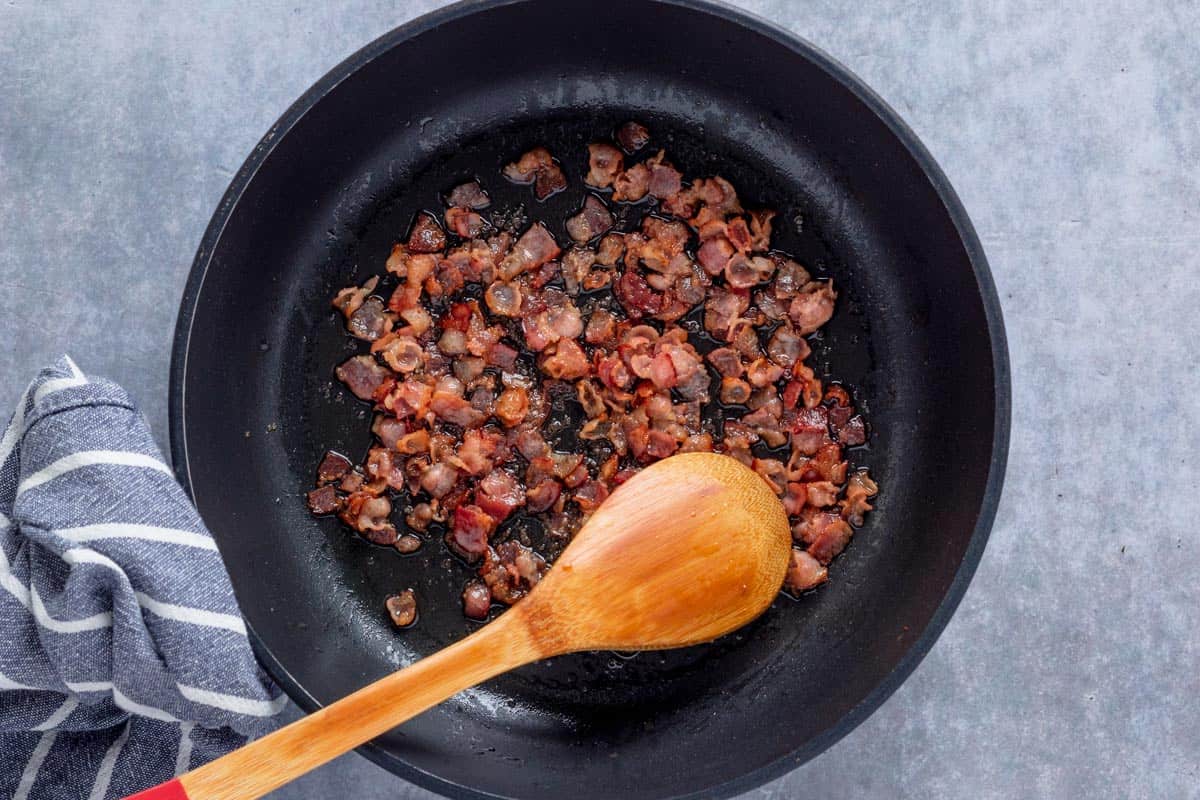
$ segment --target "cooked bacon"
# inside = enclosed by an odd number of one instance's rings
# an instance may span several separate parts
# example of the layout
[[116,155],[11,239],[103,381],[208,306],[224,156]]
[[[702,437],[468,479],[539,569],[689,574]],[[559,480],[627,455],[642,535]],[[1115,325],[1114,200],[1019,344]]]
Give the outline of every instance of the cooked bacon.
[[384,335],[392,326],[392,318],[385,313],[383,301],[376,297],[368,297],[349,318],[347,322],[347,330],[355,337],[363,340],[372,342]]
[[482,216],[475,211],[466,208],[454,206],[445,211],[445,219],[446,227],[462,238],[473,238],[481,235],[487,226]]
[[391,510],[391,502],[385,497],[376,496],[364,491],[357,491],[348,497],[339,516],[348,525],[359,532],[372,543],[390,546],[396,541],[397,535],[395,528],[388,520]]
[[485,301],[490,311],[495,314],[508,317],[514,317],[520,315],[523,297],[519,283],[509,283],[498,281],[489,285],[485,293]]
[[473,579],[465,587],[462,596],[464,613],[467,617],[478,620],[486,619],[492,603],[492,595],[486,584],[482,580]]
[[492,598],[506,604],[511,605],[523,597],[537,584],[547,568],[545,561],[537,554],[519,542],[510,540],[497,545],[495,549],[486,551],[484,562],[479,571],[480,576],[490,591]]
[[411,373],[421,368],[425,362],[425,353],[422,347],[414,338],[404,335],[393,335],[384,340],[380,340],[372,350],[378,353],[392,370],[404,374]]
[[837,437],[839,442],[845,446],[855,446],[864,444],[866,440],[865,424],[862,417],[857,415],[852,417],[843,425],[837,429]]
[[579,345],[572,339],[561,339],[554,345],[554,349],[539,360],[539,365],[543,372],[552,378],[562,380],[573,380],[587,376],[591,371],[591,363]]
[[720,393],[719,395],[721,402],[727,404],[740,405],[744,404],[749,400],[751,393],[751,386],[745,381],[738,378],[730,377],[723,377],[721,383]]
[[407,250],[411,253],[425,254],[440,253],[446,246],[447,242],[445,233],[434,217],[430,213],[423,212],[418,215],[407,241]]
[[448,206],[477,210],[488,207],[491,202],[489,197],[477,181],[471,181],[455,187],[445,199]]
[[843,551],[853,534],[853,530],[847,522],[836,515],[828,514],[819,514],[819,520],[811,531],[808,552],[821,564],[826,565],[835,557]]
[[844,499],[840,502],[841,510],[841,516],[854,526],[858,527],[864,524],[864,514],[874,508],[867,500],[877,494],[878,486],[865,470],[852,473],[848,481]]
[[417,551],[423,543],[421,538],[410,533],[406,533],[399,536],[398,540],[393,546],[398,552],[404,555],[408,555]]
[[790,429],[792,447],[802,453],[810,455],[815,454],[828,439],[827,411],[822,407],[798,410],[792,420]]
[[637,202],[645,197],[648,191],[651,174],[650,168],[644,163],[639,163],[625,170],[615,177],[612,184],[614,190],[613,201]]
[[494,469],[486,477],[481,480],[475,494],[475,501],[477,505],[499,523],[504,521],[514,509],[525,504],[525,488],[509,473],[500,469]]
[[643,148],[648,144],[650,137],[648,130],[642,125],[633,120],[625,123],[617,130],[616,138],[622,149],[631,154]]
[[339,480],[352,470],[353,466],[349,459],[333,450],[326,452],[319,465],[317,473],[319,484],[331,483]]
[[393,595],[386,598],[385,605],[392,622],[398,628],[405,628],[411,626],[417,620],[417,606],[414,591],[410,588],[397,595]]
[[500,275],[505,280],[509,280],[524,272],[538,268],[557,257],[562,252],[551,233],[540,223],[535,223],[515,242],[511,251],[499,265]]
[[379,276],[372,276],[360,287],[348,287],[339,291],[332,302],[333,307],[337,309],[349,320],[362,305],[366,299],[375,289],[379,281]]
[[459,505],[454,511],[448,543],[462,556],[474,561],[488,549],[488,540],[496,526],[496,521],[476,504]]
[[501,437],[488,430],[469,429],[463,433],[462,442],[457,451],[457,459],[464,469],[473,475],[481,475],[491,470],[501,442]]
[[512,182],[523,184],[534,183],[536,198],[543,200],[567,186],[567,181],[561,168],[545,148],[537,147],[521,156],[519,160],[505,167],[503,173]]
[[588,193],[582,210],[577,214],[566,221],[566,229],[571,238],[581,244],[605,233],[613,226],[613,219],[612,215],[602,201],[594,195]]
[[375,392],[392,374],[388,369],[381,365],[371,355],[357,355],[340,364],[335,371],[337,377],[358,398],[364,400],[372,400]]
[[429,405],[430,410],[443,420],[465,428],[473,428],[482,425],[486,420],[488,415],[476,409],[466,400],[462,397],[445,391],[435,391],[432,396]]
[[836,294],[830,281],[822,282],[813,281],[807,284],[791,301],[788,312],[790,318],[795,325],[799,335],[807,335],[814,332],[826,323],[833,316]]
[[[376,403],[372,431],[377,440],[358,469],[338,454],[326,455],[307,500],[314,514],[336,512],[348,526],[404,555],[418,551],[435,522],[444,526],[447,547],[478,565],[478,577],[463,589],[464,613],[486,620],[493,601],[512,604],[534,587],[546,565],[527,545],[525,526],[514,527],[515,538],[496,531],[518,511],[537,517],[554,549],[563,546],[614,489],[645,465],[679,452],[722,452],[749,466],[780,496],[800,546],[792,552],[784,589],[797,595],[827,580],[825,564],[843,550],[879,488],[864,470],[851,473],[842,449],[866,443],[866,426],[843,386],[825,387],[806,361],[812,353],[805,337],[829,320],[837,299],[831,281],[815,281],[798,262],[771,250],[773,210],[744,211],[732,184],[716,175],[685,184],[662,150],[635,165],[611,142],[591,145],[582,209],[564,221],[571,244],[564,253],[544,223],[534,218],[518,239],[503,228],[525,223],[524,213],[499,212],[491,222],[478,212],[491,202],[477,182],[463,183],[447,194],[444,222],[421,211],[406,242],[394,246],[385,266],[399,284],[386,303],[376,296],[378,277],[340,291],[334,301],[351,335],[370,342],[370,353],[340,364],[336,374],[358,397]],[[567,185],[561,167],[544,148],[534,148],[504,170],[509,179],[531,185],[540,200]],[[649,133],[630,122],[614,134],[628,154],[645,146]],[[407,532],[399,537],[392,522],[392,491],[407,499]],[[601,192],[610,189],[613,202],[638,202],[650,196],[649,214],[624,206],[615,214]],[[549,418],[567,399],[583,411],[574,423]],[[557,452],[546,440],[550,435],[558,449],[579,440],[579,452]],[[710,393],[728,408],[710,409]]]
[[807,341],[792,330],[786,325],[781,325],[772,336],[767,347],[767,355],[777,364],[786,369],[790,369],[793,365],[804,360],[810,355],[811,351]]
[[652,196],[660,200],[673,196],[681,190],[681,173],[670,165],[661,161],[664,154],[661,150],[655,157],[651,159],[650,174],[647,184],[647,192]]
[[312,490],[307,493],[307,501],[310,511],[316,515],[324,515],[332,513],[340,509],[342,505],[342,500],[338,495],[334,486],[330,485],[325,485]]
[[589,170],[585,178],[585,184],[599,188],[607,188],[613,185],[614,180],[623,168],[623,157],[620,151],[611,145],[602,143],[589,145]]
[[784,587],[794,595],[812,589],[825,582],[828,576],[827,568],[818,561],[808,552],[793,548],[791,552],[791,557],[784,581]]

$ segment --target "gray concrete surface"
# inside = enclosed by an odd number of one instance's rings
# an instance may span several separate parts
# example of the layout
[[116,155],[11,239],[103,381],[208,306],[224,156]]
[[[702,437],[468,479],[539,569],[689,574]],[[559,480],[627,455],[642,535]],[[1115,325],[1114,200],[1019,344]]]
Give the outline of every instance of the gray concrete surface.
[[[987,555],[955,619],[917,672],[870,720],[820,758],[747,798],[1200,797],[1200,580],[1200,549],[1192,515],[1200,447],[1200,373],[1194,353],[1200,324],[1200,5],[1193,2],[1057,3],[965,1],[931,4],[744,0],[740,4],[807,37],[850,66],[902,114],[943,165],[979,229],[1004,303],[1015,379],[1014,427],[1008,483]],[[85,370],[117,378],[139,399],[164,445],[169,344],[178,296],[199,237],[230,177],[260,136],[292,100],[347,53],[437,2],[257,3],[5,2],[0,5],[0,403],[6,415],[29,376],[58,353],[68,350]],[[353,754],[278,793],[280,797],[430,798]]]

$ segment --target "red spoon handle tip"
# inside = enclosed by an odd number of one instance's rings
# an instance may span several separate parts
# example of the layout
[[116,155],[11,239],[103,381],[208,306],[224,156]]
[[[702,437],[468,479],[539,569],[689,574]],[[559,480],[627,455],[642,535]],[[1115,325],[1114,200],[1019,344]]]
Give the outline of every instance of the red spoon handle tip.
[[181,782],[177,778],[150,788],[129,796],[124,800],[190,800]]

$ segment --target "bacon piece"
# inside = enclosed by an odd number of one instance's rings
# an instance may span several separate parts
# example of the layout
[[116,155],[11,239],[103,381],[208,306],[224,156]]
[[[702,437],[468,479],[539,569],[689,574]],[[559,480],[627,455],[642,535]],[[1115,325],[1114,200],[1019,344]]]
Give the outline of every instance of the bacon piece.
[[475,503],[498,523],[503,522],[515,508],[525,504],[525,488],[509,473],[500,469],[494,469],[480,481],[475,494]]
[[488,540],[496,527],[496,521],[476,504],[460,505],[455,509],[447,542],[459,554],[472,561],[483,555],[488,548]]
[[790,369],[794,365],[810,356],[811,350],[806,340],[785,324],[776,329],[767,346],[767,355],[777,364],[786,369]]
[[589,170],[585,178],[585,183],[598,188],[606,188],[613,185],[614,180],[623,168],[623,157],[619,150],[611,145],[602,143],[588,145],[589,155]]
[[843,446],[856,446],[864,444],[866,440],[865,423],[861,416],[856,415],[848,420],[836,431],[838,440]]
[[841,510],[841,516],[854,526],[861,526],[864,522],[864,516],[866,512],[872,510],[873,506],[868,502],[868,498],[875,496],[878,491],[878,486],[870,477],[866,470],[853,473],[848,480],[844,499],[840,502]]
[[410,587],[397,595],[393,595],[386,598],[385,605],[390,618],[394,625],[398,628],[406,628],[414,624],[417,618],[417,606],[414,591]]
[[790,318],[796,327],[796,332],[803,336],[814,332],[827,322],[832,317],[836,295],[831,281],[820,282],[814,281],[808,284],[792,299],[788,312]]
[[797,594],[812,589],[826,581],[828,576],[828,570],[808,552],[793,548],[787,572],[785,573],[784,586],[790,593]]
[[359,532],[370,541],[376,544],[391,546],[396,541],[397,535],[395,528],[388,520],[391,510],[391,502],[385,497],[378,497],[364,491],[358,491],[349,496],[339,516],[345,523]]
[[444,215],[446,227],[462,238],[472,238],[480,236],[488,226],[480,214],[468,208],[454,206],[448,209]]
[[487,551],[479,573],[495,600],[511,605],[523,597],[537,584],[547,568],[545,561],[537,554],[517,541],[506,541]]
[[485,293],[485,301],[490,311],[500,316],[515,317],[520,315],[523,297],[519,283],[509,283],[498,281],[489,285]]
[[366,299],[375,289],[379,281],[379,276],[372,276],[360,287],[348,287],[339,291],[332,302],[333,307],[338,310],[349,320],[362,305]]
[[650,174],[647,184],[647,193],[660,200],[673,196],[681,190],[681,173],[673,167],[661,161],[663,154],[662,150],[656,157],[659,161],[650,166]]
[[727,404],[741,405],[746,403],[749,399],[751,394],[751,387],[747,382],[738,378],[728,377],[723,377],[722,379],[719,397],[721,402]]
[[315,515],[324,515],[332,513],[340,509],[342,505],[342,500],[338,495],[334,486],[330,485],[325,485],[312,490],[307,493],[307,501],[310,511]]
[[580,212],[566,221],[566,229],[571,238],[581,244],[605,233],[613,226],[613,219],[612,215],[602,201],[594,195],[588,193],[583,207]]
[[446,246],[447,242],[445,233],[434,217],[426,212],[421,212],[417,217],[407,241],[407,250],[411,253],[423,254],[440,253]]
[[662,309],[663,301],[662,295],[652,291],[644,278],[633,270],[626,270],[617,282],[615,289],[616,295],[628,314],[635,318],[644,314],[656,314]]
[[527,391],[520,387],[511,387],[505,389],[496,400],[495,409],[495,415],[505,426],[511,428],[521,423],[529,413],[529,399]]
[[612,185],[614,190],[613,201],[637,202],[645,197],[648,191],[651,174],[650,168],[644,163],[639,163],[625,170],[615,177]]
[[325,453],[318,467],[317,475],[319,484],[331,483],[339,480],[352,470],[353,466],[350,460],[337,452],[330,450]]
[[466,400],[460,396],[444,391],[435,391],[432,396],[429,405],[430,410],[443,420],[460,426],[464,428],[472,428],[480,426],[486,421],[488,414],[482,412],[475,408]]
[[336,368],[335,373],[338,379],[358,398],[364,400],[371,400],[375,392],[392,374],[388,369],[381,365],[371,355],[359,355],[350,358]]
[[457,185],[446,198],[446,205],[477,210],[488,207],[491,202],[489,197],[476,180]]
[[650,137],[648,130],[642,125],[635,121],[628,121],[619,128],[616,134],[616,138],[622,149],[631,154],[643,148],[648,144]]
[[463,433],[462,442],[459,446],[456,455],[459,462],[466,471],[473,475],[481,475],[490,471],[500,448],[501,437],[489,429],[482,430],[476,429],[469,429]]
[[411,336],[393,335],[384,340],[380,340],[371,350],[378,353],[392,370],[404,374],[410,373],[424,366],[425,360],[425,352],[419,343]]
[[471,619],[482,620],[488,616],[492,602],[492,595],[486,584],[482,580],[472,579],[463,590],[462,598],[464,614]]
[[501,277],[505,280],[510,280],[520,274],[540,267],[558,256],[561,250],[550,232],[540,222],[531,226],[516,242],[511,251],[501,262],[499,266]]
[[802,453],[810,455],[816,453],[823,443],[828,441],[827,411],[822,407],[810,409],[801,409],[796,412],[791,422],[790,430],[792,447]]
[[519,160],[506,166],[503,171],[506,178],[516,183],[524,184],[533,183],[536,197],[541,201],[566,187],[567,183],[564,173],[548,151],[540,146],[522,155]]
[[846,521],[833,514],[819,514],[817,522],[810,525],[809,532],[810,537],[808,551],[813,557],[822,564],[827,564],[844,550],[853,534],[853,529]]
[[572,339],[561,339],[554,345],[554,349],[539,360],[539,365],[543,372],[552,378],[562,380],[573,380],[587,376],[591,371],[591,364],[586,355],[577,343]]
[[425,281],[437,267],[437,258],[430,254],[420,254],[412,256],[408,259],[408,265],[404,284],[398,286],[389,299],[388,306],[389,310],[401,314],[419,305]]

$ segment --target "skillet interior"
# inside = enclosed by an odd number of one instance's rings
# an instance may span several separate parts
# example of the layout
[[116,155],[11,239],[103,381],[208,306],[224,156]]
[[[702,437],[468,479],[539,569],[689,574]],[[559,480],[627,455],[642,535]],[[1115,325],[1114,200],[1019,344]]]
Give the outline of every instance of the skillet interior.
[[[450,794],[525,797],[662,797],[745,788],[806,760],[851,728],[902,680],[946,622],[981,552],[998,492],[1007,435],[1007,376],[1000,322],[981,252],[953,197],[890,124],[819,55],[756,24],[733,23],[727,10],[629,1],[609,4],[534,1],[452,9],[398,30],[349,59],[296,105],[252,155],[216,216],[199,254],[181,313],[173,371],[173,450],[177,466],[219,542],[265,663],[303,707],[327,703],[470,632],[457,597],[469,573],[435,541],[408,559],[362,542],[330,520],[310,519],[302,502],[316,462],[327,447],[360,456],[368,445],[370,414],[334,381],[331,367],[356,350],[327,303],[336,289],[375,273],[418,209],[439,207],[438,196],[464,178],[479,177],[501,207],[522,202],[536,215],[558,221],[581,202],[585,144],[629,117],[643,121],[687,176],[718,172],[732,180],[746,202],[782,212],[776,244],[837,283],[840,305],[810,364],[851,384],[873,428],[869,448],[857,454],[883,486],[876,511],[832,570],[830,584],[798,601],[782,599],[754,625],[713,645],[629,658],[610,653],[569,656],[526,668],[446,703],[377,741],[366,754],[414,781]],[[573,186],[540,208],[527,188],[507,185],[499,167],[536,143],[562,158]],[[398,635],[381,612],[384,596],[408,585],[418,590],[422,618],[418,628]]]

